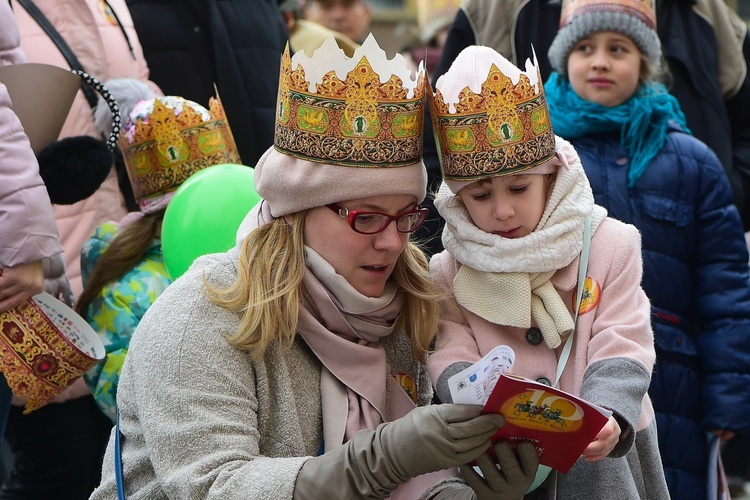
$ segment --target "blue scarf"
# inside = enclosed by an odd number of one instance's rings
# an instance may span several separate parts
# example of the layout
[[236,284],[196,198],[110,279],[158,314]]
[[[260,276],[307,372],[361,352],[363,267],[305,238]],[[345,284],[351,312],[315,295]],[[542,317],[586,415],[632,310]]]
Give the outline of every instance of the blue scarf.
[[686,133],[690,133],[686,125],[685,117],[676,98],[669,94],[665,86],[655,82],[648,82],[640,85],[638,89],[626,102],[614,107],[603,106],[583,99],[577,95],[566,78],[562,77],[559,73],[553,72],[544,86],[554,132],[558,135],[569,140],[580,138],[591,134],[621,131],[620,143],[630,156],[630,166],[628,172],[628,187],[632,188],[645,171],[652,160],[666,143],[669,120],[674,120]]

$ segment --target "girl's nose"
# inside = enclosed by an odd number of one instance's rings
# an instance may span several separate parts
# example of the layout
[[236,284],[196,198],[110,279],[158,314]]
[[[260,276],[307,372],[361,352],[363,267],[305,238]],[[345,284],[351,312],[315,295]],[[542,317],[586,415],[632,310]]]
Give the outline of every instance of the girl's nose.
[[511,203],[505,199],[500,197],[495,201],[493,210],[495,218],[499,220],[506,220],[514,215],[514,209]]
[[610,64],[609,58],[604,50],[596,50],[592,58],[592,68],[597,69],[603,70],[609,68]]

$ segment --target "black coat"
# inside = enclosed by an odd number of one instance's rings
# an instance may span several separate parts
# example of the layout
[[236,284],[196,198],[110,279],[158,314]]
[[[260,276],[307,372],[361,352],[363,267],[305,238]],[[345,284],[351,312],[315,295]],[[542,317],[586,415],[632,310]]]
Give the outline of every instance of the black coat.
[[130,10],[150,71],[150,79],[158,85],[166,95],[178,95],[207,107],[209,98],[215,95],[214,83],[224,106],[243,164],[254,166],[265,150],[273,144],[274,112],[277,96],[280,61],[288,36],[275,0],[126,0]]

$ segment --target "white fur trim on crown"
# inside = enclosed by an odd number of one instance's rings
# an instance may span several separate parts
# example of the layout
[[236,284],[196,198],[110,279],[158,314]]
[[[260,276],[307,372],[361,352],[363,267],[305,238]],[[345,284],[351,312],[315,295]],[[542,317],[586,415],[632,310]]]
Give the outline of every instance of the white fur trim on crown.
[[382,195],[396,195],[401,194],[414,195],[418,204],[425,198],[427,181],[426,170],[422,162],[400,167],[348,167],[316,163],[283,154],[271,147],[262,156],[255,169],[254,180],[256,192],[268,202],[272,216],[276,218],[307,209],[343,201]]

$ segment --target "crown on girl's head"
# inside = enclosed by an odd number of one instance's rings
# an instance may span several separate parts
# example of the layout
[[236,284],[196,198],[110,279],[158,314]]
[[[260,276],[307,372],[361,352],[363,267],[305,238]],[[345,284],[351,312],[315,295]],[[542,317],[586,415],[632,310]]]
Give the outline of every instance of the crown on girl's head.
[[560,22],[560,28],[567,26],[577,17],[585,14],[597,12],[609,12],[626,14],[641,20],[649,29],[656,30],[655,0],[610,0],[606,1],[600,0],[563,0]]
[[434,96],[430,93],[428,98],[437,143],[439,148],[443,178],[447,180],[468,181],[494,176],[518,173],[550,160],[555,155],[555,142],[538,64],[527,61],[526,71],[522,71],[490,48],[474,46],[466,49],[458,56],[447,73],[438,80]]
[[223,107],[218,99],[211,97],[208,110],[194,102],[175,96],[167,96],[139,102],[126,121],[120,139],[125,162],[135,197],[142,209],[146,209],[160,200],[161,196],[175,190],[192,174],[209,166],[228,163],[240,164],[241,162]]
[[274,147],[281,153],[309,161],[342,166],[365,167],[403,166],[421,161],[424,111],[424,72],[421,67],[414,79],[404,58],[398,54],[390,61],[371,34],[349,59],[330,36],[310,58],[301,50],[290,58],[288,45],[282,57],[276,118]]

